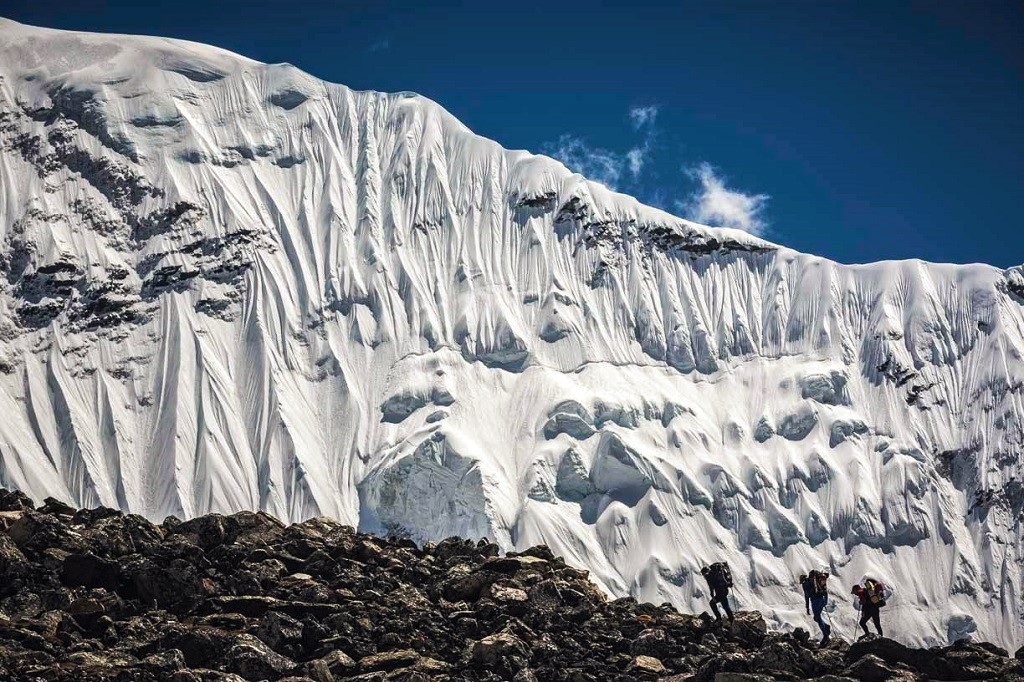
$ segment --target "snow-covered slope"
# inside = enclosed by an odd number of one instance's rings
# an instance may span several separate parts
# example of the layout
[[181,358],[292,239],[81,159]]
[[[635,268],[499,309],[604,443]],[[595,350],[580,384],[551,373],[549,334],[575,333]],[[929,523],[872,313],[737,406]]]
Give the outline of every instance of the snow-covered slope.
[[503,148],[472,133],[436,104],[415,95],[357,92],[318,80],[288,65],[264,65],[214,48],[163,39],[58,32],[0,22],[0,484],[85,505],[116,506],[154,518],[259,507],[291,521],[323,513],[363,527],[434,539],[454,533],[490,537],[509,548],[543,542],[591,572],[610,591],[699,611],[707,591],[695,568],[726,557],[737,575],[737,602],[769,612],[779,625],[805,623],[795,576],[822,564],[837,574],[833,617],[849,634],[854,616],[843,595],[867,572],[893,583],[898,594],[885,615],[893,630],[912,643],[942,642],[971,631],[1009,646],[1024,642],[1021,590],[1024,414],[1024,273],[983,266],[947,266],[910,261],[847,267],[730,231],[697,226],[590,183],[551,159]]

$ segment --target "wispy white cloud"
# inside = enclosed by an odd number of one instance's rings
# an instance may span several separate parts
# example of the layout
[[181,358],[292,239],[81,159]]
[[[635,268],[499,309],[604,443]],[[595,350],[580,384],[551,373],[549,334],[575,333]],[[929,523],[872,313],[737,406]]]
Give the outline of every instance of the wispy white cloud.
[[761,236],[769,227],[765,216],[769,195],[747,193],[728,186],[726,178],[710,164],[705,162],[683,169],[695,189],[685,200],[679,200],[678,185],[661,180],[655,160],[662,148],[658,122],[659,108],[656,104],[629,108],[626,115],[633,130],[631,144],[619,151],[593,145],[584,138],[565,133],[554,143],[545,144],[542,151],[563,163],[572,170],[613,190],[630,193],[646,203],[668,210],[673,207],[677,213],[699,222],[715,226],[737,228]]
[[695,221],[715,226],[738,228],[756,235],[763,235],[767,227],[763,214],[770,196],[763,194],[749,194],[727,187],[725,179],[719,175],[709,163],[703,162],[695,167],[687,170],[687,174],[696,180],[701,187],[685,202],[679,202],[678,208]]
[[646,164],[653,147],[654,139],[657,133],[656,126],[656,120],[660,109],[656,104],[646,106],[635,106],[629,109],[628,116],[635,130],[643,133],[644,137],[642,143],[630,149],[626,155],[630,172],[634,180],[638,179]]
[[647,106],[635,106],[629,109],[628,115],[633,127],[637,130],[647,127],[654,127],[659,110],[658,105],[649,105]]
[[582,138],[568,134],[562,135],[556,143],[545,145],[544,152],[561,161],[573,170],[614,190],[639,179],[648,163],[650,155],[654,148],[654,140],[657,134],[656,123],[659,107],[655,105],[631,107],[627,113],[633,129],[642,134],[643,139],[623,153],[591,145]]
[[649,150],[646,144],[641,147],[637,147],[629,150],[626,155],[630,172],[634,179],[638,177],[642,171],[646,161],[647,154]]
[[618,188],[628,161],[624,156],[603,148],[591,146],[581,138],[564,133],[553,145],[545,145],[544,152],[557,159],[571,169],[614,190]]
[[385,37],[377,41],[370,45],[367,51],[371,53],[383,51],[390,49],[391,45],[389,38]]

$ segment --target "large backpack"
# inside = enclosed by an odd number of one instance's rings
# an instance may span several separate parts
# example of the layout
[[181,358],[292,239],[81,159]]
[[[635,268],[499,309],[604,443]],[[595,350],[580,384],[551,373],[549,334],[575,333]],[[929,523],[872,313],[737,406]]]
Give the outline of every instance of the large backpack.
[[733,579],[729,567],[724,562],[718,562],[710,565],[710,575],[712,584],[718,587],[733,587]]
[[869,578],[865,580],[865,589],[867,593],[868,602],[878,607],[884,607],[886,604],[886,594],[888,590],[884,584],[874,579]]
[[829,574],[823,571],[811,570],[808,576],[808,580],[811,586],[811,593],[815,596],[820,596],[828,594],[827,582]]

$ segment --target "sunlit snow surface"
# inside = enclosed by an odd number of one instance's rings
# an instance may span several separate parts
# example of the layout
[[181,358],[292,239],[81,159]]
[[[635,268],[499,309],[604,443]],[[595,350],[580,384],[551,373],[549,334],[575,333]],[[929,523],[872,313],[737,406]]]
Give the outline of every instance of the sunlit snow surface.
[[609,591],[701,611],[706,589],[695,568],[716,558],[732,563],[739,606],[762,609],[782,627],[808,625],[795,575],[825,565],[835,574],[833,618],[845,637],[854,631],[848,587],[868,572],[896,586],[896,597],[883,614],[890,631],[909,643],[939,643],[971,632],[1013,648],[1022,644],[1022,444],[1024,440],[1024,277],[1019,270],[904,262],[845,267],[731,231],[696,226],[590,183],[551,159],[509,150],[476,136],[437,105],[416,95],[361,92],[322,82],[288,65],[263,65],[214,48],[171,40],[46,31],[0,20],[0,484],[85,505],[117,506],[156,519],[258,507],[292,521],[320,514],[421,539],[487,535],[509,549],[542,542],[590,571]]

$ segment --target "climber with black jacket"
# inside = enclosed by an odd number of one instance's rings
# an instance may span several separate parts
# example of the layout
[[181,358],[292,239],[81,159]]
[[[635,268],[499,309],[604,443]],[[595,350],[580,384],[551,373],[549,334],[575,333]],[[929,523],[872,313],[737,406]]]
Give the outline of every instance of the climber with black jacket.
[[702,568],[701,573],[706,580],[711,591],[710,607],[715,617],[717,623],[721,623],[721,615],[718,609],[718,603],[722,606],[731,624],[734,619],[728,600],[729,589],[733,584],[730,568],[724,563],[718,562]]
[[891,597],[891,591],[879,581],[867,577],[863,586],[858,584],[853,587],[851,593],[855,595],[854,606],[860,610],[862,614],[859,623],[866,637],[870,635],[867,626],[868,620],[872,621],[879,637],[884,636],[880,622],[880,609],[886,605],[887,599]]
[[808,575],[800,575],[799,580],[803,588],[805,599],[805,607],[809,616],[813,612],[813,619],[818,625],[822,633],[821,646],[827,645],[830,639],[831,626],[823,620],[822,614],[828,602],[828,593],[827,586],[828,572],[813,570]]

